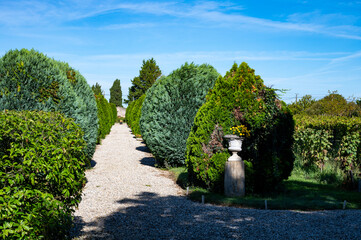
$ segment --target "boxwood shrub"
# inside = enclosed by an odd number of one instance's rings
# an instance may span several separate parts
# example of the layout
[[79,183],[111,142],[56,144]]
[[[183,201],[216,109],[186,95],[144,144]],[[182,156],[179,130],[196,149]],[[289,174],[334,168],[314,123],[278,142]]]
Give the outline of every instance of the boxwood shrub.
[[185,161],[186,142],[198,109],[205,101],[205,97],[209,89],[213,87],[216,80],[219,75],[215,69],[211,66],[206,64],[200,65],[190,64],[186,63],[178,69],[174,71],[168,76],[159,80],[147,91],[147,95],[144,101],[142,111],[140,123],[141,131],[143,138],[160,166],[175,166],[184,165]]
[[90,159],[94,152],[97,139],[98,129],[98,120],[96,103],[92,91],[83,76],[77,71],[71,68],[68,64],[56,61],[39,52],[32,50],[23,49],[21,50],[9,50],[0,60],[0,110],[31,110],[58,111],[64,114],[66,117],[73,118],[78,125],[83,129],[85,142],[87,142],[87,146],[84,150]]
[[284,103],[277,99],[275,90],[265,86],[262,79],[245,63],[239,65],[235,64],[225,76],[217,79],[214,89],[208,93],[206,101],[198,111],[187,142],[187,154],[186,163],[191,183],[202,185],[215,191],[223,191],[224,165],[230,155],[227,149],[227,144],[222,137],[227,134],[232,134],[231,128],[243,125],[247,127],[252,135],[244,140],[241,154],[246,166],[246,192],[260,192],[271,190],[278,183],[289,176],[293,167],[294,157],[292,150],[294,123],[291,113]]
[[62,239],[66,236],[71,225],[71,213],[81,200],[82,189],[85,183],[85,168],[89,161],[83,150],[86,146],[81,128],[75,124],[72,119],[65,118],[63,114],[52,112],[18,111],[0,111],[0,220],[1,238],[6,239]]

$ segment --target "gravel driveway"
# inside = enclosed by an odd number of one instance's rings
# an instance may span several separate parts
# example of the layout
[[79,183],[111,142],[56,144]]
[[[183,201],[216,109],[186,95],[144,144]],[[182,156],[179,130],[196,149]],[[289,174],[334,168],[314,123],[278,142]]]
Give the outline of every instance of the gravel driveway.
[[168,177],[166,172],[153,167],[154,161],[144,144],[134,138],[126,125],[115,124],[109,135],[103,140],[102,145],[98,145],[94,155],[95,167],[85,173],[88,181],[84,191],[83,199],[75,213],[75,226],[72,231],[73,239],[361,239],[361,210],[318,211],[312,212],[301,211],[245,209],[204,205],[187,200],[183,191]]

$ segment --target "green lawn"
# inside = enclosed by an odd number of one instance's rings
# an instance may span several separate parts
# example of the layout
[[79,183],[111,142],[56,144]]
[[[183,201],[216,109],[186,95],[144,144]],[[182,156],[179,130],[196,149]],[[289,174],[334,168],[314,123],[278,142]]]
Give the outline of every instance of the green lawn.
[[[265,208],[265,200],[267,200],[268,209],[286,209],[309,210],[342,209],[344,200],[347,200],[346,209],[361,209],[361,193],[353,191],[348,191],[340,188],[335,185],[320,184],[317,180],[310,179],[306,179],[302,176],[298,176],[294,174],[287,180],[282,183],[278,188],[276,192],[262,196],[258,195],[248,196],[242,198],[226,197],[220,194],[212,193],[204,189],[193,187],[189,187],[190,191],[189,198],[195,201],[201,201],[201,196],[204,195],[206,203],[212,203],[222,205],[255,208]],[[174,176],[177,182],[182,188],[186,188],[187,184],[187,173],[185,168],[173,168],[169,170],[174,174]]]

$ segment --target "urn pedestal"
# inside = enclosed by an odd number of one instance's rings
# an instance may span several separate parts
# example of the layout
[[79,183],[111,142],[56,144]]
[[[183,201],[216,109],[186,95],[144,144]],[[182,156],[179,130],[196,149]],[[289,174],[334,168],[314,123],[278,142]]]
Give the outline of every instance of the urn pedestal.
[[223,137],[228,140],[229,144],[229,151],[232,152],[232,156],[228,159],[225,165],[224,192],[226,196],[237,197],[241,197],[245,195],[245,172],[244,163],[241,158],[237,153],[242,150],[242,144],[243,138],[235,135],[227,135]]

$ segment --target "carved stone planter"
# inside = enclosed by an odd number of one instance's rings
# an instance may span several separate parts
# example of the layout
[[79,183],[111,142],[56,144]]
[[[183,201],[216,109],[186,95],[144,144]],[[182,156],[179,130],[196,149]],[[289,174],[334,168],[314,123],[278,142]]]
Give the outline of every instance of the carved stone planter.
[[242,144],[243,138],[235,135],[227,135],[223,137],[228,140],[229,144],[229,151],[232,152],[232,156],[228,160],[225,165],[225,177],[224,182],[225,196],[240,197],[245,195],[245,170],[244,163],[241,158],[237,153],[242,150]]

